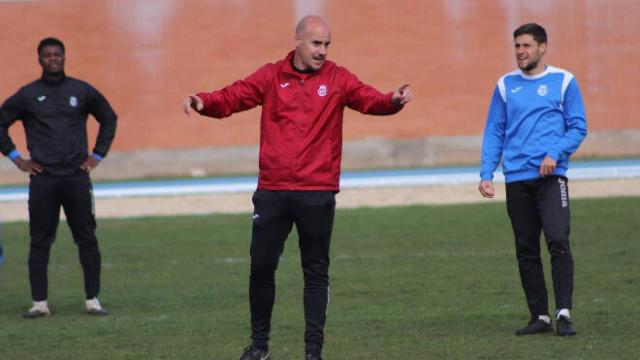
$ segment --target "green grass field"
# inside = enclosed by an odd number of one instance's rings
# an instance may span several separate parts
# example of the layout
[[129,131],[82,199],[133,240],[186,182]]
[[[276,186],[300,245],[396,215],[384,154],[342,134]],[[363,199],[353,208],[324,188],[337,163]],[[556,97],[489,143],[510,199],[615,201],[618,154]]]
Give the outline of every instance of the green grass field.
[[[518,276],[511,230],[503,202],[474,205],[430,206],[345,210],[338,211],[332,245],[331,294],[324,355],[328,359],[635,359],[640,357],[638,332],[640,321],[640,198],[573,200],[572,244],[575,261],[574,317],[578,336],[564,339],[548,334],[517,338],[512,332],[529,320]],[[98,233],[103,255],[103,281],[102,302],[113,314],[101,319],[84,315],[81,271],[67,225],[61,224],[49,267],[51,317],[25,321],[20,315],[30,304],[26,264],[28,229],[27,223],[5,224],[2,236],[6,259],[0,270],[0,359],[237,359],[243,347],[249,343],[248,280],[248,252],[251,220],[247,214],[99,221]],[[277,275],[277,293],[273,321],[271,349],[274,359],[302,359],[303,346],[302,278],[295,234],[288,241]],[[550,272],[545,252],[546,272]]]

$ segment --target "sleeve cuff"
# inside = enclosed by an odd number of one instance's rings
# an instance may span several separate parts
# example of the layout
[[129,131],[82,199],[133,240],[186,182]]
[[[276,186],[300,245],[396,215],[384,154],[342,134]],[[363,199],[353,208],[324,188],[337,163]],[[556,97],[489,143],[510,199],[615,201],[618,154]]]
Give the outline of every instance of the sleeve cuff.
[[10,160],[14,161],[17,158],[21,156],[21,155],[18,150],[15,149],[9,153],[8,156],[10,159]]
[[387,94],[388,98],[392,105],[395,109],[399,110],[403,109],[404,105],[405,104],[400,104],[400,103],[393,100],[393,92],[391,92]]
[[481,172],[480,177],[482,182],[483,181],[487,180],[492,181],[494,177],[494,176],[493,172],[489,173],[490,172]]
[[92,156],[98,161],[102,161],[103,158],[104,157],[97,154],[94,152],[93,154],[92,152]]

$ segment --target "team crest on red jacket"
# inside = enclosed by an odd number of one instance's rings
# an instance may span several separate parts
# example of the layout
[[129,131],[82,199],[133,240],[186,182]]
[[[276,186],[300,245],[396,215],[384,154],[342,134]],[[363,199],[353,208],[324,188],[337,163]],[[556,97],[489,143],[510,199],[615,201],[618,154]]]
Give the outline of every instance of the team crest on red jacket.
[[325,84],[321,84],[323,85],[320,85],[317,92],[319,96],[323,97],[327,95],[328,91],[327,86]]

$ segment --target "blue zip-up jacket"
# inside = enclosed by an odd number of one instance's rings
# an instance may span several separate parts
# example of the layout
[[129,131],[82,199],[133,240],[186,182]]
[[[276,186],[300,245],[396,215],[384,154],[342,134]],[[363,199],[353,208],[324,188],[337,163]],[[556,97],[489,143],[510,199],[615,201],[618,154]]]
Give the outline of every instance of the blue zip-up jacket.
[[481,180],[492,180],[494,172],[501,160],[506,183],[539,178],[540,165],[547,155],[558,162],[553,175],[565,176],[568,168],[570,155],[574,153],[586,136],[587,128],[584,103],[576,79],[568,71],[547,65],[544,72],[531,76],[524,74],[520,69],[500,77],[493,94],[485,126],[481,162]]

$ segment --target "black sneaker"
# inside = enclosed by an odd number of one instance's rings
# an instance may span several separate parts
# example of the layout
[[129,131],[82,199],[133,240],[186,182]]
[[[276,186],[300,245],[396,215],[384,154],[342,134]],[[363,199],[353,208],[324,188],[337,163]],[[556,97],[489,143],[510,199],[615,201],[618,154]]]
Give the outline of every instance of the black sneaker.
[[517,335],[530,335],[538,333],[542,333],[551,332],[552,328],[551,324],[544,321],[540,319],[534,319],[529,322],[527,326],[519,329],[514,333]]
[[560,316],[557,321],[556,324],[556,334],[559,336],[572,336],[577,334],[576,330],[574,329],[571,321],[568,317],[562,316]]
[[271,360],[271,357],[269,353],[256,348],[252,345],[248,345],[244,350],[243,353],[240,358],[240,360]]
[[322,358],[312,354],[308,353],[306,354],[304,359],[307,360],[322,360]]

